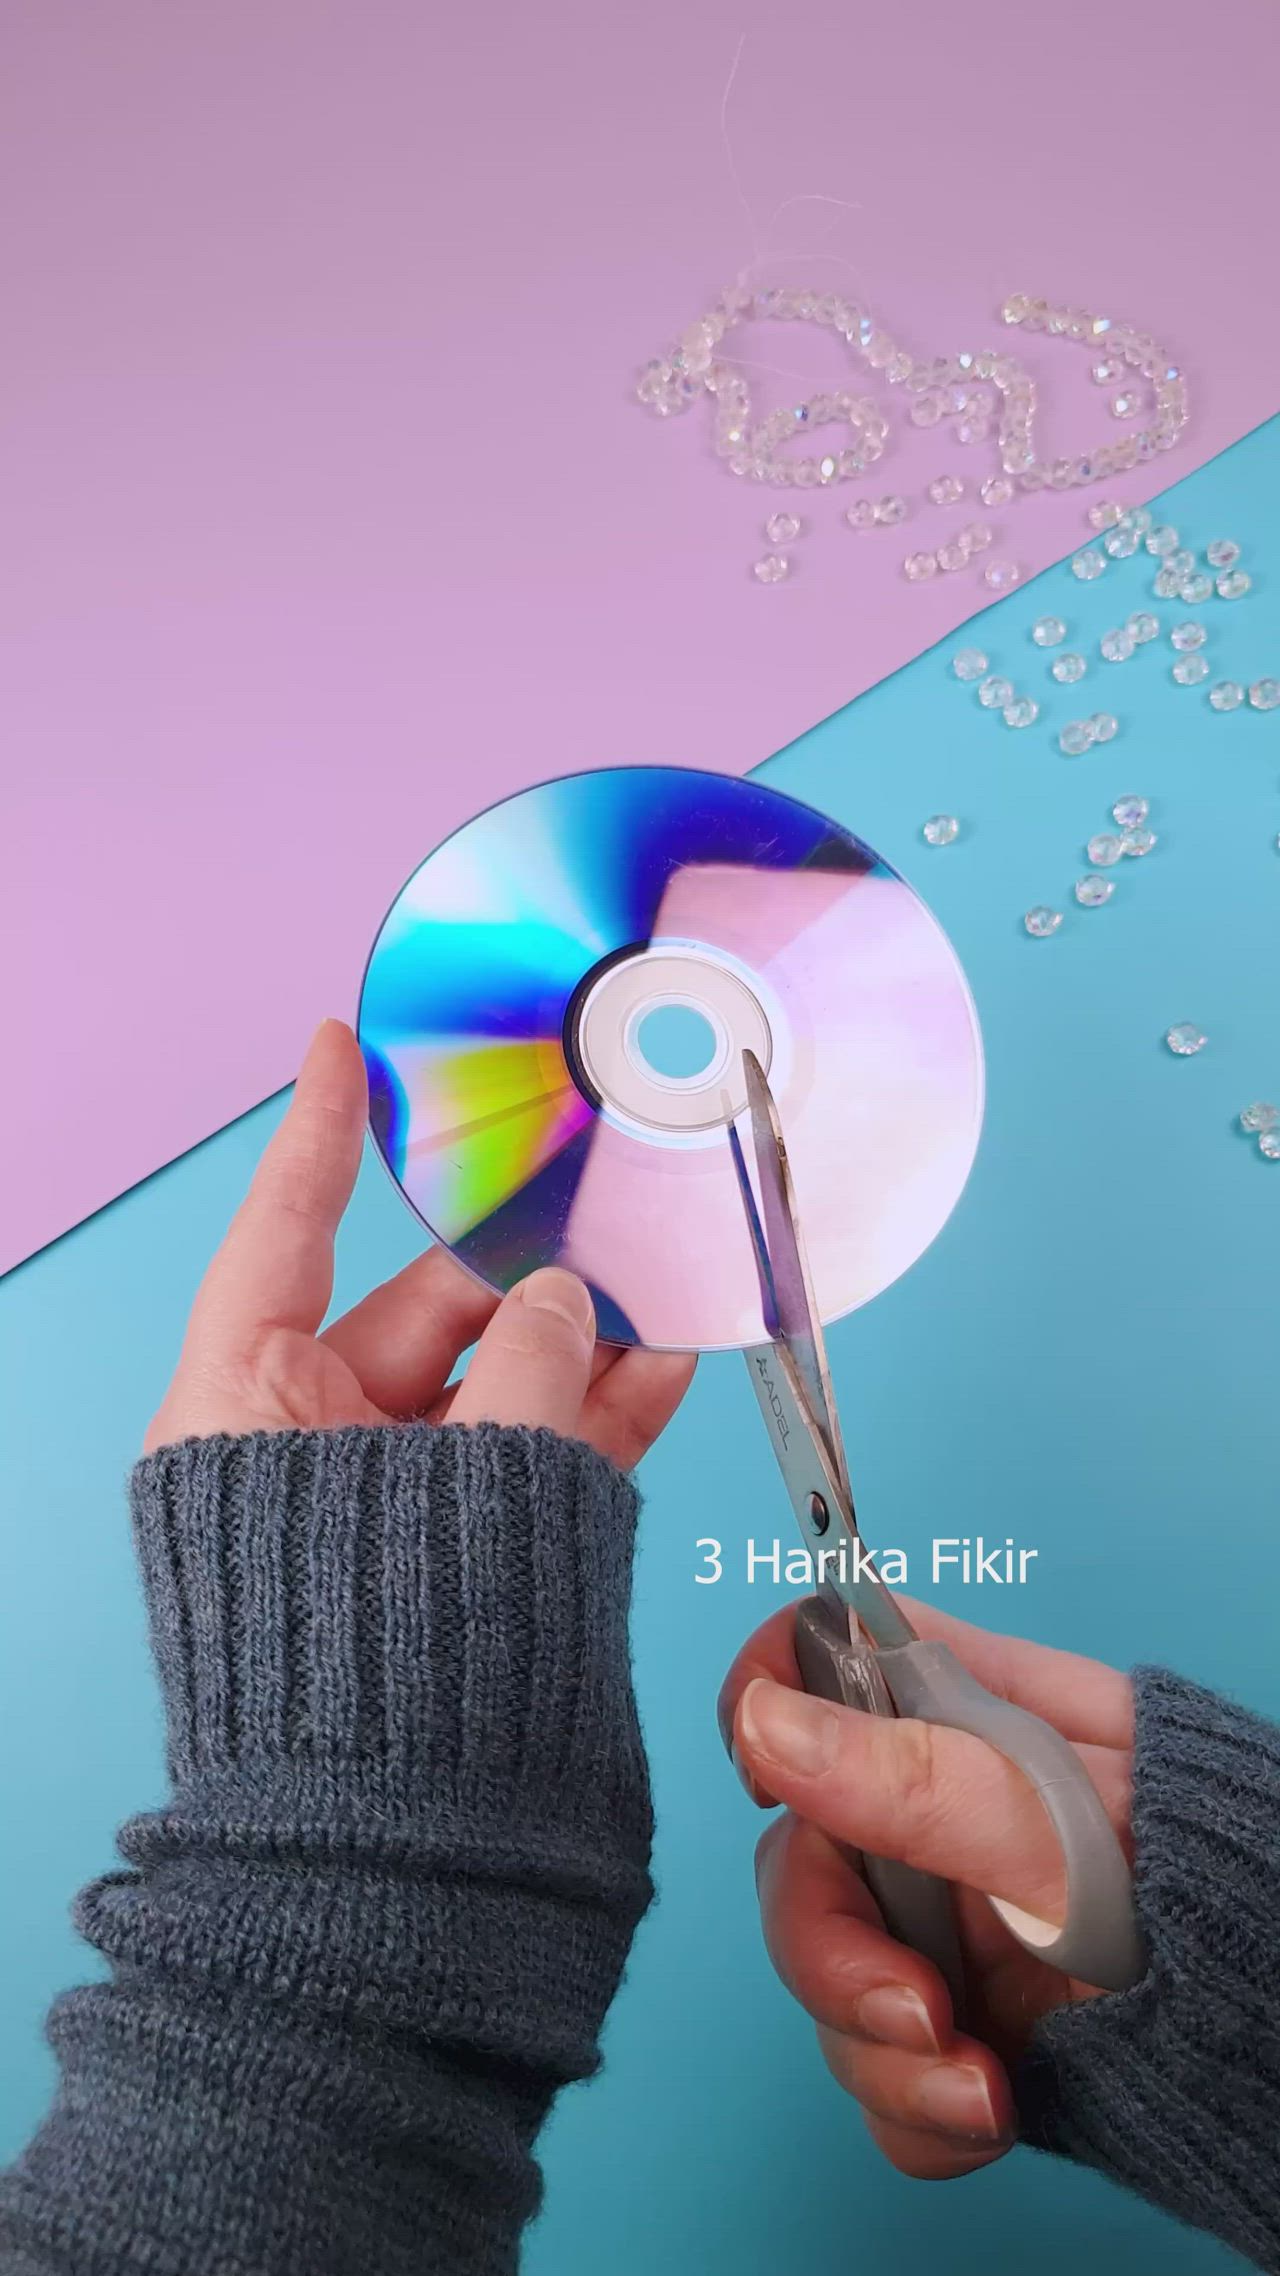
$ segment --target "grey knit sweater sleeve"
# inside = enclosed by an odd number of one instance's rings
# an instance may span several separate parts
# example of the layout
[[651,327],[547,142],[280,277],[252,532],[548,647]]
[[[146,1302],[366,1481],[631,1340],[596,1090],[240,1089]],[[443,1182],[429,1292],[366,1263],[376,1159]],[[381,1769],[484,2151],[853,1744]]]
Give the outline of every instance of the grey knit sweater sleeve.
[[1168,1672],[1137,1670],[1133,1816],[1136,1896],[1149,1951],[1149,1972],[1133,1990],[1059,2008],[1040,2024],[1016,2085],[1024,2139],[1096,2168],[1173,2214],[1210,2232],[1273,2275],[1280,2270],[1280,1728]]
[[520,2231],[539,2201],[532,2145],[557,2087],[594,2069],[599,2029],[649,1894],[650,1803],[630,1680],[627,1630],[636,1494],[622,1474],[585,1447],[540,1431],[409,1427],[194,1441],[155,1454],[134,1472],[132,1506],[165,1702],[172,1795],[122,1830],[127,1870],[96,1883],[79,1900],[78,1925],[111,1963],[112,1980],[64,1996],[49,2022],[62,2080],[52,2113],[0,2190],[0,2267],[13,2276],[496,2276],[516,2267]]

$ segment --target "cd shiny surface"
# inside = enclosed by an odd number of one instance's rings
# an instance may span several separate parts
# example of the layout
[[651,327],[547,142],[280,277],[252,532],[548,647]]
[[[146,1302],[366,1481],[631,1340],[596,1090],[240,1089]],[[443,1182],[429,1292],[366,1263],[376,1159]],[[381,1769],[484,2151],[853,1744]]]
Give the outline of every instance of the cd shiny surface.
[[766,1069],[787,1138],[818,1305],[825,1321],[854,1309],[895,1280],[931,1242],[959,1198],[975,1153],[982,1112],[981,1040],[967,984],[948,940],[917,895],[875,853],[821,814],[761,784],[661,766],[582,773],[538,786],[485,811],[424,860],[393,904],[369,957],[359,1014],[374,1140],[422,1223],[499,1291],[542,1264],[564,1264],[591,1285],[602,1337],[660,1347],[726,1349],[765,1341],[759,1291],[725,1126],[744,1111],[740,1053],[749,1045]]

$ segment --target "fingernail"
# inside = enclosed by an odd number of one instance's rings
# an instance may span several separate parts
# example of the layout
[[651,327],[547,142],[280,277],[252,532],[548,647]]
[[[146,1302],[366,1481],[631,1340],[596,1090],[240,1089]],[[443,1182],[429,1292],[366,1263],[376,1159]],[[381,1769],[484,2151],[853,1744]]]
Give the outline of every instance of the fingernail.
[[855,2006],[855,2023],[858,2030],[874,2040],[906,2051],[936,2053],[940,2051],[940,2045],[926,2006],[919,1995],[905,1986],[883,1985],[864,1993]]
[[744,1763],[735,1744],[731,1743],[729,1749],[730,1760],[740,1782],[751,1801],[760,1808],[776,1807],[775,1801],[757,1783],[748,1767]]
[[941,2061],[924,2071],[918,2079],[916,2093],[918,2112],[927,2124],[947,2133],[987,2139],[997,2138],[1001,2134],[985,2077],[976,2066]]
[[537,1270],[518,1285],[515,1294],[525,1306],[557,1313],[568,1321],[578,1332],[584,1334],[594,1326],[594,1309],[590,1293],[582,1281],[567,1271],[552,1267]]
[[765,1755],[780,1768],[796,1776],[816,1776],[826,1769],[834,1758],[838,1739],[840,1710],[833,1705],[759,1677],[747,1685],[740,1711],[740,1733],[750,1750]]

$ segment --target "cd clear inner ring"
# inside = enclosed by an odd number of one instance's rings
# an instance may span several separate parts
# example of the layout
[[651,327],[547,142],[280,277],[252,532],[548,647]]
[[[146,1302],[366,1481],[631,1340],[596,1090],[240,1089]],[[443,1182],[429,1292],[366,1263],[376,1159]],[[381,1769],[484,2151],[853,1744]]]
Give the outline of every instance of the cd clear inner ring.
[[[749,1047],[767,1072],[773,1055],[771,1029],[755,993],[737,973],[707,954],[685,947],[674,949],[649,947],[608,966],[580,1001],[573,1041],[581,1068],[608,1112],[626,1122],[654,1132],[689,1133],[718,1128],[744,1110],[746,1102],[742,1076],[742,1052]],[[711,1033],[710,1058],[697,1073],[674,1075],[662,1072],[645,1057],[641,1032],[650,1013],[676,1007],[699,1015]]]

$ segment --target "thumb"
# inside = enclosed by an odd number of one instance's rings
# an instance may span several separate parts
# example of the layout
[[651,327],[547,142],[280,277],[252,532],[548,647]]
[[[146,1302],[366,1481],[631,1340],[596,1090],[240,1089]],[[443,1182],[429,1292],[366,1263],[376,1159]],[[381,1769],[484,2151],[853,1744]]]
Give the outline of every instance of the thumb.
[[588,1288],[572,1274],[556,1267],[537,1270],[508,1293],[482,1335],[448,1412],[450,1422],[542,1426],[566,1435],[575,1433],[589,1381],[595,1338],[594,1310]]

